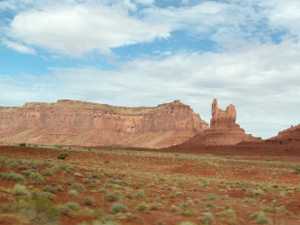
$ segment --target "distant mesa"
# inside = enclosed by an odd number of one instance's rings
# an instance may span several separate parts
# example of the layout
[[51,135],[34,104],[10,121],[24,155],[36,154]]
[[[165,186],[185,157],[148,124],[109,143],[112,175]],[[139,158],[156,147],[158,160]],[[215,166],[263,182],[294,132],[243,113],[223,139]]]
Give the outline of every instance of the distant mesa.
[[28,103],[21,107],[0,107],[0,143],[5,144],[12,144],[19,143],[68,145],[89,146],[115,146],[130,147],[153,148],[160,148],[167,147],[183,143],[203,130],[208,128],[208,124],[200,118],[198,114],[194,113],[190,106],[184,104],[177,100],[173,102],[160,105],[156,107],[121,107],[80,101],[68,100],[60,100],[55,103]]
[[213,99],[210,124],[209,129],[204,130],[197,135],[186,142],[178,146],[178,148],[191,148],[205,146],[224,146],[235,145],[242,142],[249,142],[261,140],[258,138],[256,138],[251,135],[246,134],[244,130],[236,123],[237,114],[236,107],[232,104],[227,107],[225,111],[219,108],[217,99]]

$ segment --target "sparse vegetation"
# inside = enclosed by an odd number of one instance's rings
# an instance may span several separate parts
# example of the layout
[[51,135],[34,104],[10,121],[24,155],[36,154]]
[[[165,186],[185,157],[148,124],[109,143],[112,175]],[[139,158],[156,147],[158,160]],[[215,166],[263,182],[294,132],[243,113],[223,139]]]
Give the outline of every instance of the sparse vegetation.
[[[57,159],[57,150],[52,150],[44,161],[40,159],[41,153],[37,157],[33,154],[31,160],[23,159],[22,155],[15,158],[0,157],[0,188],[1,194],[0,213],[7,215],[14,215],[21,218],[29,224],[36,225],[42,224],[49,225],[121,225],[126,224],[135,225],[146,224],[149,219],[156,225],[167,225],[171,223],[179,225],[213,225],[217,224],[238,225],[240,221],[251,224],[279,224],[287,218],[293,222],[298,221],[300,217],[296,207],[298,203],[299,187],[294,181],[300,177],[294,172],[297,165],[288,163],[270,161],[227,158],[218,156],[205,155],[177,154],[154,152],[113,151],[100,150],[95,153],[91,150],[87,158],[84,151],[76,153],[80,156],[63,161]],[[249,171],[257,175],[248,177]],[[289,182],[289,176],[292,177],[293,182]],[[268,201],[272,197],[274,201]]]
[[128,208],[124,204],[118,203],[114,203],[112,206],[111,210],[113,214],[116,214],[122,212],[126,212]]
[[21,182],[25,181],[25,177],[22,175],[17,173],[11,172],[7,172],[9,173],[0,173],[0,179],[8,181]]

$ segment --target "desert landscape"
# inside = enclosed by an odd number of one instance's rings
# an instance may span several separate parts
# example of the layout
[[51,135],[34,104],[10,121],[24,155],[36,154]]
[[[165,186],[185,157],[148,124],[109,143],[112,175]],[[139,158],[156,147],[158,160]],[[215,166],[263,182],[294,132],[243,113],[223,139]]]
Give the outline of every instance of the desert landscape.
[[0,225],[300,225],[300,0],[0,0]]
[[[220,109],[216,98],[212,104],[210,126],[187,106],[178,101],[153,108],[127,108],[65,100],[52,104],[32,103],[20,108],[1,108],[0,113],[1,140],[3,144],[0,148],[0,224],[11,225],[57,224],[62,225],[216,225],[251,225],[259,224],[282,225],[300,225],[300,138],[299,127],[293,127],[281,132],[275,137],[265,140],[247,134],[237,123],[237,110],[234,105],[230,105],[224,110]],[[107,135],[103,135],[103,131],[107,131]]]

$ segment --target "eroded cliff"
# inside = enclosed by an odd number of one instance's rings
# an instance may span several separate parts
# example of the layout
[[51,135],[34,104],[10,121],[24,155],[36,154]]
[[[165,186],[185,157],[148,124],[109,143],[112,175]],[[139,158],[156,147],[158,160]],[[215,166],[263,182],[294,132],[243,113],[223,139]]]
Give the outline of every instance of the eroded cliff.
[[4,144],[21,143],[48,144],[78,145],[87,146],[116,146],[158,148],[167,147],[182,143],[208,127],[206,123],[186,105],[178,101],[153,107],[138,107],[134,108],[124,107],[117,107],[108,105],[68,100],[61,100],[55,103],[28,103],[21,107],[0,107],[0,143]]

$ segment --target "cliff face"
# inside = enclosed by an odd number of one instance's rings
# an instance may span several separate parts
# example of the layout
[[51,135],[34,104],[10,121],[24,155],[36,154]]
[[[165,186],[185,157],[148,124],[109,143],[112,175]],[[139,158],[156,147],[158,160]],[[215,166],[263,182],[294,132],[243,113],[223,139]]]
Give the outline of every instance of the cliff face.
[[214,99],[212,105],[212,110],[211,114],[212,116],[210,122],[210,128],[205,130],[197,135],[186,142],[175,148],[191,148],[209,146],[224,146],[235,145],[242,142],[256,141],[260,139],[255,138],[250,135],[246,134],[245,132],[236,122],[237,113],[234,105],[229,105],[225,110],[219,109],[218,103],[216,99]]
[[268,140],[271,141],[275,141],[279,142],[283,144],[284,143],[298,143],[296,144],[300,145],[300,125],[296,125],[298,126],[293,126],[289,128],[278,133],[278,135]]
[[118,145],[123,146],[156,148],[167,147],[181,143],[192,137],[197,133],[207,128],[207,124],[198,117],[189,106],[185,105],[178,101],[167,104],[163,104],[156,107],[142,107],[136,108],[120,107],[76,101],[66,100],[61,100],[56,103],[28,103],[21,107],[0,107],[0,143],[8,144],[13,143],[57,144],[92,146],[105,146]]

